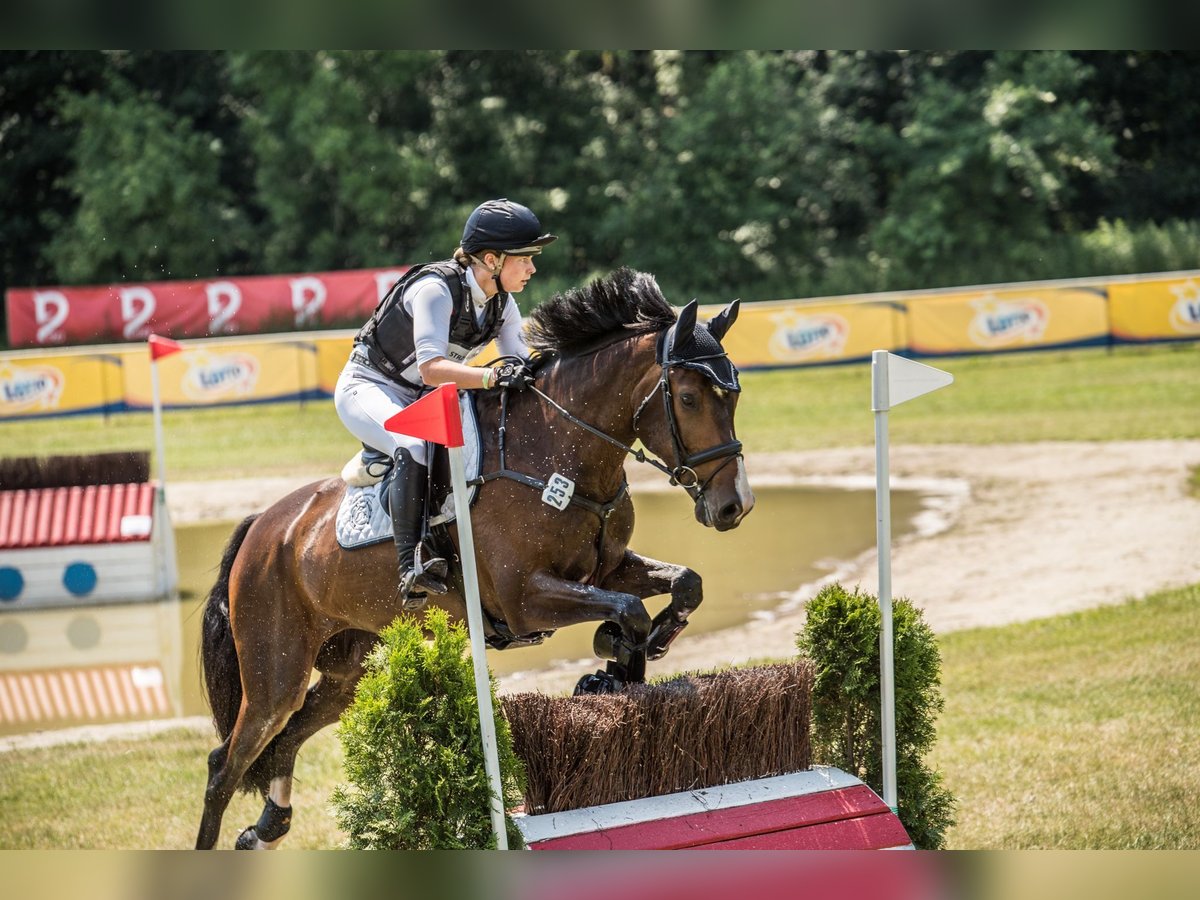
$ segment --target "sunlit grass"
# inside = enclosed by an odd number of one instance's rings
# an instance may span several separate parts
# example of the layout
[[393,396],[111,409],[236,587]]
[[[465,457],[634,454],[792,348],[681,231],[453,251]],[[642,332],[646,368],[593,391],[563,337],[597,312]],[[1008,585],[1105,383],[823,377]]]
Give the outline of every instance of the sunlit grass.
[[957,826],[948,834],[948,846],[958,848],[1081,848],[1104,849],[1200,848],[1200,660],[1200,585],[1130,603],[1001,628],[975,630],[942,636],[944,711],[933,761],[960,802]]
[[[207,754],[218,744],[213,733],[179,729],[151,737],[5,753],[0,758],[0,847],[7,849],[50,848],[58,849],[185,848],[193,846],[203,806]],[[312,849],[338,847],[343,841],[327,799],[341,776],[341,748],[331,727],[306,743],[298,760],[293,798],[296,814],[285,847]],[[231,847],[239,832],[258,820],[263,804],[257,797],[239,793],[234,799],[225,818],[220,847]]]

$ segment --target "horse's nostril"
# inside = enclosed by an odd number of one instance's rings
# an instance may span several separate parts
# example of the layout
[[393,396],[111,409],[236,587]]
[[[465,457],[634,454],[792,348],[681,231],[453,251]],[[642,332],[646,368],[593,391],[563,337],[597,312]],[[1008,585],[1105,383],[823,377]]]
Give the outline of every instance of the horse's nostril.
[[723,522],[731,522],[737,519],[741,512],[741,505],[735,502],[732,502],[723,506],[719,513],[719,520]]

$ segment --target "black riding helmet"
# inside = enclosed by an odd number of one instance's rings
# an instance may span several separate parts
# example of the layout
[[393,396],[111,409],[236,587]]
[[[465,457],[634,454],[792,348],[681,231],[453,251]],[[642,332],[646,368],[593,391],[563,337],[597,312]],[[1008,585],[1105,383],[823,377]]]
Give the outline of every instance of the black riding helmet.
[[489,249],[511,255],[533,255],[539,253],[544,246],[556,240],[556,235],[541,232],[542,226],[536,215],[524,205],[502,198],[481,203],[472,213],[465,224],[460,244],[465,253],[476,254]]

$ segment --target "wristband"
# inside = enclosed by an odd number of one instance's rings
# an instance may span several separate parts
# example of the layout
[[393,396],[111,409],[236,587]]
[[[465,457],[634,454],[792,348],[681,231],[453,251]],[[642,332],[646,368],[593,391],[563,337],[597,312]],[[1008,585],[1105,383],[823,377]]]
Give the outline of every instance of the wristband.
[[490,389],[492,380],[494,376],[494,369],[489,367],[484,369],[482,380],[482,387],[486,390]]

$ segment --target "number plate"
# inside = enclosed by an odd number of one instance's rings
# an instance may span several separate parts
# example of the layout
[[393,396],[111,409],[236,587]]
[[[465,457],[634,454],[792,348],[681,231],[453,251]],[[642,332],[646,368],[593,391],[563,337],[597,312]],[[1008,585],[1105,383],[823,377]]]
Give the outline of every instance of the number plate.
[[543,502],[561,511],[566,509],[574,492],[575,486],[574,482],[559,473],[554,473],[548,480],[542,495]]

